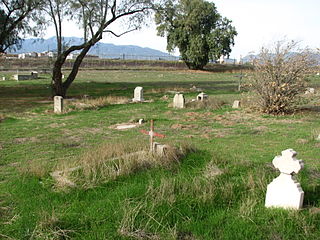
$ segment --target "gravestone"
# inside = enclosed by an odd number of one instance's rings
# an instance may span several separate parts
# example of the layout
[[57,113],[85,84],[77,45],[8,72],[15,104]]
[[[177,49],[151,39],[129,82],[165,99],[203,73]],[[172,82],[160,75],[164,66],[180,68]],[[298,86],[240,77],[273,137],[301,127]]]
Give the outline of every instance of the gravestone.
[[161,156],[165,156],[168,152],[169,146],[164,144],[161,144],[157,142],[154,142],[153,145],[153,152]]
[[305,94],[314,94],[315,93],[315,89],[313,88],[307,88],[305,92]]
[[16,74],[12,76],[14,77],[13,78],[18,81],[23,80],[28,80],[32,79],[32,76],[30,75]]
[[197,95],[197,101],[203,101],[208,100],[208,95],[207,95],[203,92],[201,92],[201,93]]
[[31,74],[32,79],[38,79],[38,72],[36,71],[32,71]]
[[295,179],[293,175],[294,173],[296,174],[302,169],[304,165],[303,161],[297,159],[296,157],[297,153],[292,149],[288,149],[283,151],[281,156],[276,156],[272,162],[275,168],[280,169],[280,175],[276,178],[268,185],[267,190],[265,204],[266,207],[275,207],[289,209],[300,209],[303,203],[304,193],[299,183]]
[[134,102],[140,102],[144,101],[143,94],[143,87],[138,86],[138,88],[137,86],[134,90],[134,98],[131,100]]
[[59,96],[55,96],[54,99],[54,113],[62,113],[63,111],[63,97]]
[[173,100],[173,107],[176,108],[185,108],[185,99],[183,95],[184,94],[176,93]]
[[240,101],[239,100],[235,100],[233,103],[232,108],[240,108]]
[[2,77],[2,80],[5,81],[7,79],[4,77]]

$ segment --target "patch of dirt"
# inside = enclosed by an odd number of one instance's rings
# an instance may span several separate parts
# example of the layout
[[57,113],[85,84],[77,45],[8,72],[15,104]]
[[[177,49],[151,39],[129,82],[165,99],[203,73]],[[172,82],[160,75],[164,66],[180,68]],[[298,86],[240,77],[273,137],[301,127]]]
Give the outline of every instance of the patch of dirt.
[[221,128],[223,129],[214,129],[213,132],[216,138],[223,138],[227,136],[231,135],[233,130],[231,129],[225,128]]
[[59,124],[57,123],[53,123],[49,125],[50,128],[54,128],[63,127],[67,125],[64,123]]
[[88,128],[84,129],[85,132],[93,134],[101,133],[102,131],[102,129],[100,128]]
[[172,126],[171,124],[171,129],[191,129],[198,128],[198,125],[193,124],[189,125],[177,124],[173,124]]
[[304,144],[308,143],[308,140],[306,139],[298,139],[297,138],[296,143],[300,144]]
[[316,143],[315,146],[315,147],[320,148],[320,143]]
[[14,139],[14,143],[19,144],[21,144],[27,142],[38,142],[39,140],[35,137],[28,137],[24,138],[16,138]]

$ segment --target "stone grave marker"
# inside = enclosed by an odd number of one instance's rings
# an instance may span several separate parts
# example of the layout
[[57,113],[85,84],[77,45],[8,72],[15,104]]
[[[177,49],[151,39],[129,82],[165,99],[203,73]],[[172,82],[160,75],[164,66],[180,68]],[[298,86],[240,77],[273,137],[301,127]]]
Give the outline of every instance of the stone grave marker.
[[183,95],[184,94],[176,93],[173,100],[173,107],[176,108],[185,108],[185,99]]
[[55,96],[54,99],[54,113],[62,113],[63,111],[63,97],[59,96]]
[[142,133],[150,136],[150,150],[151,152],[155,152],[155,147],[158,146],[154,144],[154,137],[158,137],[163,138],[165,137],[165,135],[158,133],[154,131],[154,122],[152,119],[150,122],[150,131],[142,130],[139,131]]
[[305,94],[314,94],[315,93],[315,89],[313,88],[307,88],[305,92]]
[[31,74],[32,79],[38,79],[38,72],[36,71],[32,71]]
[[203,92],[201,92],[201,93],[197,95],[197,101],[203,101],[208,100],[208,95]]
[[134,90],[134,98],[131,100],[134,102],[140,102],[144,101],[143,94],[143,87],[138,86],[138,88],[137,86]]
[[302,169],[304,165],[303,161],[296,158],[297,153],[292,149],[288,149],[283,151],[281,156],[276,156],[272,162],[275,167],[280,170],[280,175],[276,178],[268,185],[267,190],[265,204],[266,207],[275,207],[289,209],[300,209],[303,203],[304,193],[299,183],[295,179],[293,175],[298,173]]
[[7,79],[4,77],[2,77],[2,81],[5,81]]
[[233,103],[232,108],[240,108],[240,101],[239,100],[235,100]]

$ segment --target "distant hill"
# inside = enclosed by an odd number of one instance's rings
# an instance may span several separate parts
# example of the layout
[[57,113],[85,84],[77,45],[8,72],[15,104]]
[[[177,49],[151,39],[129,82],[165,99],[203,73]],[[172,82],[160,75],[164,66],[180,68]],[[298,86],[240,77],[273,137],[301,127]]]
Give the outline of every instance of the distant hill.
[[[149,48],[145,48],[133,45],[114,45],[114,44],[98,42],[95,46],[93,46],[88,54],[97,55],[101,58],[139,59],[154,60],[158,59],[169,60],[177,60],[178,58],[167,53],[157,50]],[[56,51],[56,37],[52,37],[48,39],[41,39],[37,38],[25,39],[22,44],[22,48],[12,53],[42,52],[47,51]],[[65,37],[64,41],[66,45],[81,44],[83,40],[82,38],[72,37]]]

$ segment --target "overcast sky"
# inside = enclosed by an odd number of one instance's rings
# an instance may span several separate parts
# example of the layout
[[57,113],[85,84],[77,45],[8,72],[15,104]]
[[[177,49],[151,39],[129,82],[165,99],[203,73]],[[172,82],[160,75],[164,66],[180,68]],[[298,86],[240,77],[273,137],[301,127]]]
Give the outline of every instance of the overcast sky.
[[[240,55],[244,56],[253,51],[257,52],[261,46],[280,40],[284,38],[291,40],[301,41],[303,46],[308,46],[312,48],[320,48],[320,19],[319,15],[320,7],[320,0],[214,0],[218,10],[221,15],[230,19],[238,32],[238,36],[235,39],[235,45],[229,57],[238,59]],[[145,27],[141,30],[124,35],[119,38],[113,37],[109,35],[104,36],[102,42],[113,43],[119,45],[135,45],[152,48],[166,52],[166,39],[157,36],[154,24],[149,27]],[[77,27],[70,24],[66,24],[67,27],[64,32],[64,36],[82,36],[81,30]],[[50,37],[54,35],[52,27],[48,32],[45,37]]]

